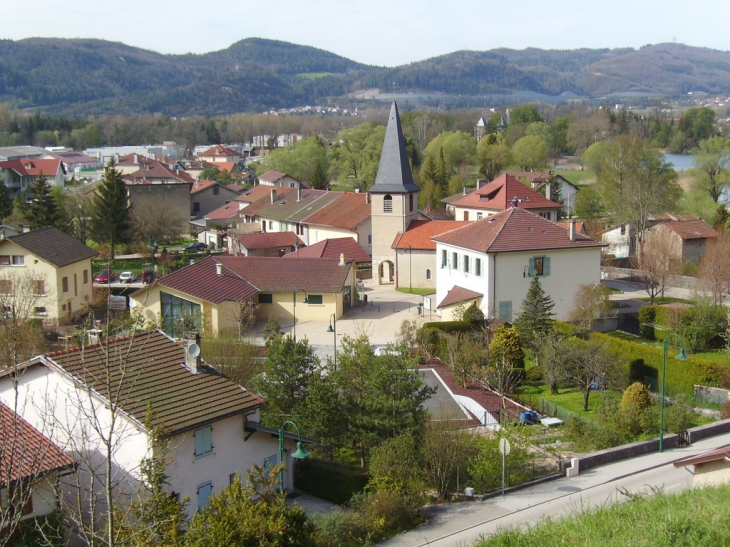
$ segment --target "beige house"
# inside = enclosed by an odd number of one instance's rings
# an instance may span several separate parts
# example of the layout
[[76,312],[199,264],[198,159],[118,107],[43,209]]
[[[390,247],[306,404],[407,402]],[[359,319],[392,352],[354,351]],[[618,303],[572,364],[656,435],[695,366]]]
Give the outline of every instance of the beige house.
[[685,467],[690,465],[694,466],[693,487],[710,486],[715,486],[730,483],[730,448],[725,447],[673,463],[676,468]]
[[655,236],[668,237],[671,242],[671,248],[675,250],[672,258],[679,263],[689,261],[697,263],[704,254],[708,242],[718,237],[719,233],[705,221],[693,215],[676,215],[666,214],[654,217],[659,223],[648,229],[643,239],[646,244]]
[[[22,305],[33,309],[31,314],[48,323],[65,322],[85,313],[92,298],[91,258],[97,256],[97,252],[55,228],[49,227],[11,236],[0,241],[0,300],[5,308]],[[32,303],[27,300],[32,293]]]
[[180,269],[131,295],[131,307],[150,321],[159,321],[163,330],[172,336],[193,327],[209,329],[214,333],[238,331],[253,307],[257,320],[266,320],[273,315],[283,327],[293,324],[295,313],[297,322],[310,320],[327,321],[333,313],[338,318],[356,302],[356,275],[354,263],[342,260],[325,258],[315,259],[287,260],[271,257],[211,256],[185,268]]

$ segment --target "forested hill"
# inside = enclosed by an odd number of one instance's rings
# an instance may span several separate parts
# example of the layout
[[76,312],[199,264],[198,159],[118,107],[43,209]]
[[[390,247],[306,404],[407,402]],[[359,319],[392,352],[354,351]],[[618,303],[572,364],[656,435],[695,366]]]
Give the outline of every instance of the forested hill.
[[194,114],[209,115],[326,103],[326,98],[339,97],[358,90],[374,88],[404,92],[446,93],[460,95],[497,95],[528,91],[550,95],[573,94],[592,97],[627,92],[655,93],[674,96],[697,90],[715,94],[730,94],[730,53],[675,44],[662,44],[635,49],[523,50],[497,49],[485,52],[461,51],[394,68],[374,67],[360,64],[324,50],[279,41],[251,38],[240,41],[226,49],[201,55],[165,55],[117,43],[100,40],[35,38],[16,41],[0,40],[0,102],[9,101],[22,108],[39,108],[45,112],[69,115],[152,112],[181,116]]

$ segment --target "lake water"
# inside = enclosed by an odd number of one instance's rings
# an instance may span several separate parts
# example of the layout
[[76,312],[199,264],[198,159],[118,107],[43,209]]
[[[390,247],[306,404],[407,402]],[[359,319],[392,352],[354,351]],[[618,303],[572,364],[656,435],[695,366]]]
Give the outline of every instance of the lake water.
[[696,155],[682,154],[664,154],[664,160],[670,163],[674,166],[675,171],[683,171],[694,167],[693,162],[694,158],[696,158]]

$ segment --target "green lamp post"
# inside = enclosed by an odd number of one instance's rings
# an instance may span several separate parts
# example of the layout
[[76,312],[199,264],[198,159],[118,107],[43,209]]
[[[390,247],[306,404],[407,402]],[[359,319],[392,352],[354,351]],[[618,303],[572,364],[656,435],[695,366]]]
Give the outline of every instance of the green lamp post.
[[336,336],[336,313],[332,313],[330,318],[330,322],[328,328],[326,332],[333,333],[334,339],[334,365],[336,370],[337,363],[337,359]]
[[[292,454],[292,458],[301,459],[310,456],[310,453],[303,448],[301,438],[301,434],[296,424],[292,421],[288,420],[284,422],[279,430],[279,463],[284,464],[284,454],[285,450],[284,443],[284,434],[285,428],[288,424],[293,426],[296,431],[298,438],[297,447],[296,451]],[[281,490],[285,491],[284,478],[284,470],[282,466],[279,477]]]
[[668,348],[668,343],[671,338],[675,337],[679,339],[681,343],[680,353],[675,358],[679,360],[687,360],[688,358],[684,349],[684,341],[681,336],[675,333],[672,333],[665,339],[663,349],[662,381],[661,386],[660,417],[660,419],[659,453],[663,452],[664,426],[665,389],[666,387],[666,367]]

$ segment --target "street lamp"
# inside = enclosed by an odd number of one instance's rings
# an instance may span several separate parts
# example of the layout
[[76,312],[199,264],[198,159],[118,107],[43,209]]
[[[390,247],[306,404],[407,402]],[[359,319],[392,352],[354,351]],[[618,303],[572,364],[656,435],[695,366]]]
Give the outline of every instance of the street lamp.
[[681,348],[680,352],[675,358],[679,360],[687,360],[688,358],[684,350],[684,342],[681,336],[675,333],[671,333],[664,341],[663,354],[662,377],[660,411],[660,425],[659,448],[659,453],[663,452],[664,424],[665,391],[666,381],[666,365],[668,349],[668,343],[670,338],[675,337],[679,339],[681,343]]
[[404,247],[408,247],[409,251],[409,293],[413,292],[412,291],[412,248],[410,244],[405,244]]
[[328,328],[326,332],[330,333],[330,332],[334,333],[334,365],[336,369],[337,363],[336,338],[336,313],[332,313],[330,319],[330,323]]
[[[287,424],[292,425],[296,431],[298,436],[297,449],[292,455],[293,458],[300,459],[310,456],[309,452],[302,448],[301,434],[296,424],[292,421],[286,420],[279,429],[279,463],[284,464],[284,431]],[[285,490],[284,481],[284,469],[282,466],[280,473],[280,486],[283,492]]]
[[304,289],[296,289],[292,291],[293,295],[293,339],[296,343],[296,292],[304,292],[305,296],[303,300],[303,304],[308,304],[307,293]]

